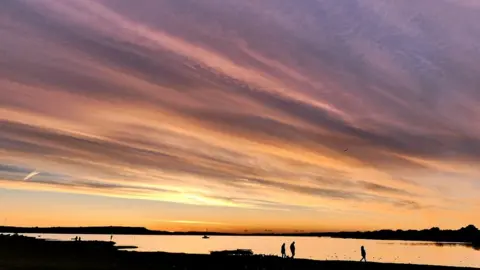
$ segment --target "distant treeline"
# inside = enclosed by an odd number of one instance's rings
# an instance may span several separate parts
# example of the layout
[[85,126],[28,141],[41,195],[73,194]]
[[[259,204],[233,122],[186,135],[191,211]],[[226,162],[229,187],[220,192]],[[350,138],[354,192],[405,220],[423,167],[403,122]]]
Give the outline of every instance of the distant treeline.
[[[342,232],[320,233],[274,233],[270,232],[266,233],[230,233],[208,232],[208,235],[232,235],[255,236],[308,236],[365,239],[392,240],[405,240],[424,241],[447,242],[465,242],[480,245],[480,232],[474,225],[470,225],[457,230],[442,230],[436,227],[430,229],[420,230],[386,230],[363,232]],[[4,226],[0,228],[0,232],[7,233],[39,233],[62,234],[98,234],[149,235],[204,235],[206,232],[189,231],[191,232],[173,232],[152,230],[142,227],[122,227],[118,226],[98,227],[26,227],[18,227]]]
[[143,227],[123,227],[117,226],[95,227],[24,227],[0,226],[0,232],[7,233],[34,233],[57,234],[116,234],[150,234],[153,232]]
[[480,232],[474,225],[470,225],[457,230],[442,230],[437,227],[423,230],[386,230],[363,232],[350,232],[328,233],[327,235],[332,237],[345,238],[367,239],[390,240],[401,240],[424,241],[447,242],[465,242],[480,245]]

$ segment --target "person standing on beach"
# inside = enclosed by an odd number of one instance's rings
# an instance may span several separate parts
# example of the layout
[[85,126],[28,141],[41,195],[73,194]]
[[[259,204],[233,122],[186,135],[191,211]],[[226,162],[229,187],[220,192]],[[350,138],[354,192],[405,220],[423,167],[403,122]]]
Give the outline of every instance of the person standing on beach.
[[296,241],[292,242],[290,246],[290,250],[292,255],[291,256],[292,260],[295,256],[295,242]]
[[364,246],[361,246],[361,253],[362,259],[359,261],[362,261],[367,262],[366,257],[366,252]]
[[282,246],[281,245],[281,250],[282,258],[286,258],[287,257],[286,253],[286,249],[285,244],[284,242]]

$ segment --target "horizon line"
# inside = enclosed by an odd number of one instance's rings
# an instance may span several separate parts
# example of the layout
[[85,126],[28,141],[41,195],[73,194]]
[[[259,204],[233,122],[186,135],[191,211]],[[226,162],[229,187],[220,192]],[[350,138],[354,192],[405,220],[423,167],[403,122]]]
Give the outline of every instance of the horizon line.
[[314,231],[296,230],[294,229],[289,231],[268,229],[262,230],[253,229],[225,231],[203,231],[197,230],[173,231],[158,229],[153,229],[143,226],[121,226],[117,225],[99,226],[92,225],[82,226],[41,226],[43,227],[35,226],[19,226],[1,225],[0,228],[23,229],[104,229],[111,228],[134,229],[142,229],[154,233],[173,233],[171,234],[180,233],[211,234],[233,234],[240,235],[261,234],[265,235],[282,234],[294,235],[295,234],[299,235],[306,234],[320,234],[343,233],[355,233],[359,232],[363,233],[368,232],[391,231],[416,231],[429,230],[437,228],[442,231],[457,231],[470,226],[477,228],[477,226],[470,224],[456,229],[445,229],[435,226],[430,228],[416,229],[389,229],[367,230],[362,231],[358,230],[330,231]]

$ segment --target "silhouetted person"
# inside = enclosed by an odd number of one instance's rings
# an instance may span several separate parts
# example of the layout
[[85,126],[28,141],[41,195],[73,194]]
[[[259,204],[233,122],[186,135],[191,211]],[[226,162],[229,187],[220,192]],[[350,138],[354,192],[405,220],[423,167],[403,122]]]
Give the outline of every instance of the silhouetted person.
[[290,250],[292,255],[291,254],[291,258],[294,258],[295,256],[295,242],[296,241],[292,242],[290,246]]
[[361,246],[361,251],[362,259],[359,261],[362,261],[367,262],[366,257],[366,252],[364,246]]
[[286,253],[286,249],[285,244],[284,242],[282,246],[281,245],[281,250],[282,258],[286,258],[287,257]]

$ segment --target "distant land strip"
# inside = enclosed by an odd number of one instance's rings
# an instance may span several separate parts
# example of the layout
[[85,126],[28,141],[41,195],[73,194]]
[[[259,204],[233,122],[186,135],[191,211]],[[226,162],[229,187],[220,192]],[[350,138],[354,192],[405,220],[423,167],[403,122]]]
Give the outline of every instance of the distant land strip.
[[28,233],[51,234],[95,234],[118,235],[202,235],[207,234],[211,236],[284,236],[307,237],[328,237],[341,238],[364,239],[387,240],[435,241],[436,242],[456,242],[471,243],[476,246],[480,246],[480,232],[473,224],[456,230],[442,230],[437,227],[421,230],[385,230],[361,232],[311,232],[289,233],[277,233],[273,232],[257,233],[247,233],[201,232],[197,231],[175,232],[156,230],[151,230],[144,227],[130,227],[112,226],[90,227],[26,227],[0,226],[0,233]]

